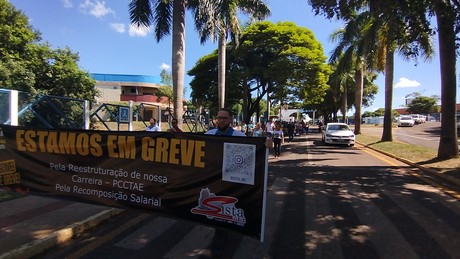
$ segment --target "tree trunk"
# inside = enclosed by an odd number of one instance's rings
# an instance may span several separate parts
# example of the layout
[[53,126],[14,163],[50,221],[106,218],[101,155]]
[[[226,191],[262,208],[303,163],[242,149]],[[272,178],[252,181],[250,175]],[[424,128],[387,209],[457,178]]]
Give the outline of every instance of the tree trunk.
[[348,90],[346,85],[344,85],[344,88],[342,96],[342,108],[343,122],[346,123],[347,123],[346,115],[347,111],[347,107],[348,105],[347,100]]
[[268,84],[265,86],[267,87],[266,96],[267,99],[266,100],[267,112],[266,110],[267,115],[265,119],[266,119],[266,122],[270,121],[270,117],[271,103],[270,97],[268,89]]
[[250,96],[249,87],[247,83],[247,80],[243,80],[243,96],[245,96],[246,97],[241,99],[243,99],[242,112],[243,110],[243,119],[246,123],[247,122],[247,118],[246,117],[249,111],[248,112],[249,107],[249,103],[248,100],[250,100]]
[[441,77],[441,134],[437,157],[440,159],[448,159],[458,157],[457,125],[456,118],[456,50],[454,24],[454,8],[450,5],[450,1],[445,1],[439,0],[435,2],[435,10],[438,27],[438,35],[440,59]]
[[182,128],[183,118],[183,90],[185,67],[185,12],[186,0],[174,0],[173,5],[173,17],[172,50],[172,75],[174,95],[174,115],[178,122],[178,126]]
[[224,108],[225,106],[225,86],[226,64],[226,36],[225,32],[221,32],[219,35],[218,44],[218,100],[219,108]]
[[355,73],[355,80],[356,84],[355,99],[355,134],[361,134],[361,127],[362,109],[363,89],[363,73],[364,75],[362,64],[361,66]]
[[393,141],[392,132],[392,120],[393,122],[392,113],[393,87],[394,69],[394,51],[388,49],[386,54],[385,69],[385,107],[384,120],[383,131],[381,141]]

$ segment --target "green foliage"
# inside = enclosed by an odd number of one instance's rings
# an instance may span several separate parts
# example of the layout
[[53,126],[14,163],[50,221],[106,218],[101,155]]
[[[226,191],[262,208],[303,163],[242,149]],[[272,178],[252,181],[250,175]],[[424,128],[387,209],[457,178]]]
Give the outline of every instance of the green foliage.
[[160,71],[161,83],[165,85],[170,86],[172,87],[173,83],[172,76],[172,74],[165,69],[162,69],[161,73]]
[[[207,55],[200,58],[192,69],[188,71],[188,76],[194,76],[190,83],[190,86],[192,90],[191,95],[192,100],[196,103],[198,103],[208,108],[214,107],[214,110],[217,111],[218,104],[217,85],[217,62],[218,64],[217,50],[212,53]],[[227,106],[230,107],[233,105],[229,99],[235,99],[230,92],[227,92]]]
[[[310,30],[298,26],[290,22],[282,22],[275,24],[268,22],[257,22],[247,27],[239,40],[240,44],[236,49],[234,43],[229,44],[227,57],[228,63],[226,103],[230,108],[243,98],[243,112],[246,118],[250,117],[259,109],[262,98],[268,93],[271,99],[276,102],[289,100],[302,103],[303,106],[314,103],[322,103],[328,85],[326,84],[330,71],[329,65],[325,64],[326,58],[321,45]],[[192,92],[192,99],[199,100],[207,107],[217,107],[217,51],[200,59],[188,74],[195,77],[191,82]],[[253,95],[257,95],[256,99],[252,99]]]
[[166,97],[170,100],[172,100],[174,95],[174,92],[172,84],[172,74],[167,72],[165,69],[163,69],[160,74],[162,84],[158,90],[157,89],[156,96],[161,97],[165,96]]
[[60,127],[80,127],[83,113],[82,102],[74,99],[81,99],[93,101],[97,94],[95,87],[95,81],[88,72],[84,71],[78,67],[79,56],[68,48],[60,49],[53,49],[46,43],[42,43],[39,32],[35,31],[29,23],[27,17],[7,1],[0,0],[0,88],[17,90],[29,94],[28,99],[23,101],[31,102],[37,95],[51,95],[57,97],[48,99],[41,98],[33,107],[34,113],[29,111],[20,118],[21,125],[29,125],[49,127],[49,125]]
[[27,92],[32,95],[41,94],[53,95],[80,99],[93,100],[97,93],[94,87],[96,82],[91,78],[90,74],[80,69],[78,66],[79,56],[68,48],[53,50],[47,43],[39,43],[40,38],[40,34],[33,29],[25,15],[15,9],[8,1],[0,0],[0,87],[2,88],[18,90]]
[[269,22],[258,22],[246,28],[240,41],[240,47],[235,50],[235,54],[246,69],[244,75],[254,80],[256,84],[254,88],[258,90],[267,86],[275,99],[282,100],[292,95],[297,99],[303,101],[304,105],[323,102],[324,92],[328,88],[327,81],[330,71],[329,67],[326,63],[326,58],[321,43],[316,40],[312,32],[306,28],[300,27],[291,22],[280,22],[276,24]]
[[[384,116],[385,110],[384,108],[379,108],[373,112],[369,111],[364,112],[362,116],[363,118],[368,117],[377,117]],[[393,118],[398,117],[399,115],[399,114],[396,110],[392,110],[392,114]]]
[[437,105],[437,99],[432,97],[420,96],[418,96],[412,100],[410,104],[408,104],[408,109],[406,110],[410,113],[419,114],[427,114],[437,112],[439,111],[439,107]]

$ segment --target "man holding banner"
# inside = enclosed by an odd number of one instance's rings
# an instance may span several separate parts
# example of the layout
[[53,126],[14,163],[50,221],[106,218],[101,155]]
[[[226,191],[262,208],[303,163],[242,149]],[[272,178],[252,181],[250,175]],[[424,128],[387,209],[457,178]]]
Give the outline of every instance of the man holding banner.
[[[225,108],[221,108],[218,112],[216,117],[217,121],[217,128],[209,130],[204,134],[208,135],[231,136],[236,136],[247,137],[243,132],[238,130],[234,130],[231,126],[233,118],[233,114],[230,109]],[[213,254],[219,254],[221,251],[227,238],[227,232],[221,229],[217,228],[215,233],[211,250]]]
[[233,114],[232,114],[231,110],[230,110],[226,108],[222,108],[218,111],[217,118],[217,128],[209,130],[209,131],[204,134],[211,135],[232,136],[246,136],[243,132],[236,130],[234,130],[231,126],[233,118]]

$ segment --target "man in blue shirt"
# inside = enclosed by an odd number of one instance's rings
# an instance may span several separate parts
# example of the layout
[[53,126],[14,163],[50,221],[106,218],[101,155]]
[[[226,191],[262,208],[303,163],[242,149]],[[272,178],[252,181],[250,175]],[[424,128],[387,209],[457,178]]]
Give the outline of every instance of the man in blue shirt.
[[230,109],[224,108],[222,108],[218,111],[217,116],[217,128],[209,130],[205,134],[209,135],[213,135],[234,136],[247,136],[243,132],[236,130],[235,131],[231,125],[233,120],[233,114]]
[[150,121],[150,125],[146,127],[146,131],[160,131],[160,130],[156,123],[156,119],[155,118],[151,118]]

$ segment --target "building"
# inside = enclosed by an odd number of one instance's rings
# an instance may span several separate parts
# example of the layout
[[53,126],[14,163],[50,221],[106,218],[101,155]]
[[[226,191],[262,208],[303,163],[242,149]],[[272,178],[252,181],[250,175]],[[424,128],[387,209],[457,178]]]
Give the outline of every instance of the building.
[[97,81],[95,86],[101,95],[96,98],[98,103],[108,103],[133,101],[135,105],[142,105],[147,108],[143,111],[142,117],[146,120],[151,117],[157,114],[162,114],[162,118],[159,120],[164,120],[163,115],[170,105],[167,97],[158,97],[156,94],[161,85],[161,78],[158,76],[134,75],[112,74],[106,74],[92,73],[92,77]]
[[136,103],[141,103],[145,102],[150,103],[154,103],[160,105],[168,104],[168,99],[165,97],[160,98],[156,96],[156,94],[161,85],[161,78],[157,76],[133,75],[111,74],[97,74],[95,73],[91,75],[96,81],[96,88],[100,91],[101,95],[97,100],[100,102],[109,102],[132,101]]

